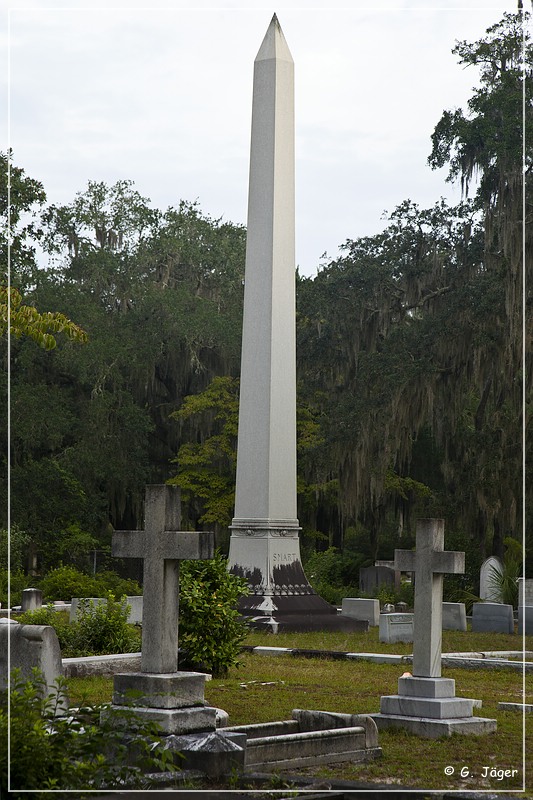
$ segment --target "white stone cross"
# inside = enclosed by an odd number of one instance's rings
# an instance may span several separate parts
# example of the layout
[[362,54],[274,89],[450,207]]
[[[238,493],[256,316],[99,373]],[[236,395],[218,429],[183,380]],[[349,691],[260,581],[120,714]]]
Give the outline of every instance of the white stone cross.
[[176,672],[178,668],[178,617],[179,561],[209,559],[214,556],[214,534],[210,532],[180,531],[181,515],[179,487],[170,485],[152,485],[145,488],[145,529],[134,531],[114,531],[112,538],[112,555],[120,558],[143,558],[143,602],[141,672],[159,674]]
[[444,551],[444,519],[418,519],[416,527],[416,550],[395,550],[395,569],[415,573],[414,625],[413,640],[413,676],[422,677],[441,677],[443,574],[447,573],[464,574],[465,558],[464,552],[452,551]]

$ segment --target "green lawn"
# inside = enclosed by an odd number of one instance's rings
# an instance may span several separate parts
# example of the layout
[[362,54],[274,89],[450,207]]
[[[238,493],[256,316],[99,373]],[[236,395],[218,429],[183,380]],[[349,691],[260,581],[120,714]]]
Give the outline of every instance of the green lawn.
[[[426,740],[402,732],[384,731],[380,733],[380,744],[383,749],[383,759],[360,765],[342,764],[302,771],[302,774],[356,781],[385,783],[429,790],[518,791],[523,787],[523,717],[520,713],[498,710],[498,701],[522,701],[523,677],[519,671],[477,669],[443,669],[443,676],[455,678],[457,695],[483,700],[483,706],[477,715],[497,719],[498,732],[487,736],[474,737],[454,736],[448,739]],[[206,685],[206,702],[227,710],[232,725],[290,718],[293,707],[355,713],[378,712],[380,695],[396,693],[398,676],[404,671],[403,666],[361,662],[303,658],[288,655],[270,656],[243,653],[240,666],[231,670],[227,677],[208,681]],[[386,646],[377,642],[377,631],[373,629],[367,634],[289,634],[275,635],[251,633],[246,644],[313,649],[410,653],[411,645]],[[510,636],[444,632],[443,651],[515,650],[519,648],[519,638]],[[110,678],[94,678],[69,680],[72,704],[76,704],[84,693],[92,701],[109,702],[113,686]],[[533,702],[533,675],[526,675],[526,702]],[[526,741],[533,733],[533,715],[526,715]],[[533,769],[529,766],[525,786],[533,786]],[[502,770],[517,770],[516,776],[499,778]],[[447,777],[444,767],[454,767],[454,776]],[[533,650],[533,643],[530,636],[527,648]],[[523,795],[533,798],[533,791]]]

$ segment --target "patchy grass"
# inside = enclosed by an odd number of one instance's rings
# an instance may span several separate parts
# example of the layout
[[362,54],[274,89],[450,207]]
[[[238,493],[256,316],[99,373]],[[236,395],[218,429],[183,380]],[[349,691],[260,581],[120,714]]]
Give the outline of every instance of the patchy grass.
[[[400,655],[412,654],[412,643],[396,643],[392,645],[379,641],[379,631],[377,627],[371,627],[368,632],[352,633],[334,632],[284,633],[275,634],[259,631],[251,631],[243,644],[254,646],[269,646],[353,652],[392,653]],[[442,637],[442,652],[518,651],[523,649],[523,637],[515,634],[479,633],[444,630]],[[533,651],[533,636],[526,636],[524,649]]]
[[[509,670],[484,670],[444,669],[443,676],[455,678],[457,695],[483,700],[483,708],[475,712],[480,716],[497,719],[498,732],[485,736],[456,736],[435,740],[420,739],[402,731],[382,731],[379,736],[384,758],[367,764],[343,764],[299,771],[303,774],[323,778],[382,783],[429,790],[520,791],[523,780],[523,717],[520,713],[498,710],[498,701],[522,701],[523,674]],[[354,713],[378,712],[380,695],[396,693],[398,676],[404,671],[400,666],[362,662],[309,659],[290,656],[267,656],[244,653],[241,657],[241,666],[231,670],[226,678],[207,681],[205,694],[207,702],[227,710],[232,725],[288,719],[294,707]],[[287,634],[291,639],[291,645],[283,643],[279,635],[267,639],[274,645],[326,649],[354,650],[354,634],[350,634],[347,642],[344,634]],[[74,706],[84,697],[95,702],[110,702],[113,682],[108,678],[69,679],[71,702]],[[471,637],[462,633],[467,646],[457,646],[454,633],[454,643],[448,650],[516,649],[516,637],[512,644],[495,643],[496,637],[491,636],[491,646],[473,647]],[[526,675],[526,702],[533,702],[533,676]],[[533,735],[533,715],[526,715],[526,737]],[[499,779],[500,773],[489,770],[517,770],[516,776]],[[533,766],[527,765],[526,786],[533,786]],[[449,778],[445,773],[445,767],[454,767],[455,773]],[[526,792],[524,797],[533,797],[533,792]],[[261,644],[267,638],[262,633]],[[316,637],[321,637],[321,646]]]

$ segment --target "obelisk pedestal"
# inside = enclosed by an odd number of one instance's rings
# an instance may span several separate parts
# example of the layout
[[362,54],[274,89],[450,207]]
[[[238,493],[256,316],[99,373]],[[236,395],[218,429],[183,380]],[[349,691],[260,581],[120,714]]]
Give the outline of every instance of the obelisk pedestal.
[[335,608],[319,597],[308,582],[301,564],[296,499],[296,383],[294,158],[294,63],[275,14],[255,60],[254,74],[245,281],[235,513],[231,528],[229,570],[247,579],[251,594],[240,603],[243,613],[269,625],[274,630],[291,627],[322,628],[326,620],[348,630],[360,629],[363,623],[339,617]]

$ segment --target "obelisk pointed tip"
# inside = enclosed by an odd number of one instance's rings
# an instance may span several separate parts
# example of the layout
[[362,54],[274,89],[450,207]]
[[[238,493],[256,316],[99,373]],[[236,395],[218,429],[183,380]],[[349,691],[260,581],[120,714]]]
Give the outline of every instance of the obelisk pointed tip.
[[274,13],[259,51],[255,60],[257,61],[273,59],[278,59],[292,62],[293,60],[276,13]]

